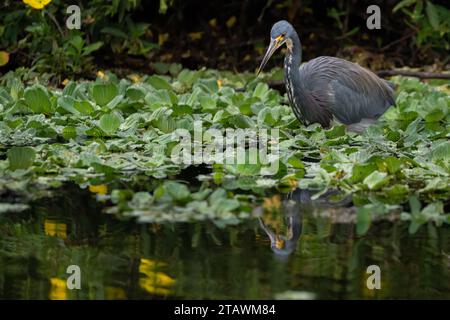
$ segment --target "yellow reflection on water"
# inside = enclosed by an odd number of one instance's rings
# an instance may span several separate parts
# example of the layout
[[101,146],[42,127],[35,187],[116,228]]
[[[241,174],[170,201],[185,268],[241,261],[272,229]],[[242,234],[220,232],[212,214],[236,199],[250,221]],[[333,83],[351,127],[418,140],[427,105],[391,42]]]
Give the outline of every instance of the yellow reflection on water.
[[106,287],[105,290],[105,296],[107,300],[114,300],[125,299],[127,298],[126,295],[125,291],[121,288],[113,287]]
[[49,295],[49,299],[52,300],[67,300],[67,291],[66,280],[57,278],[50,278],[51,287]]
[[281,200],[279,195],[275,195],[275,196],[268,198],[270,197],[265,197],[264,200],[263,204],[263,208],[265,212],[278,212],[281,206]]
[[140,259],[139,272],[143,274],[139,281],[139,284],[141,288],[152,294],[161,295],[169,295],[172,291],[170,287],[175,283],[175,280],[166,274],[160,271],[157,271],[158,269],[167,265],[166,263],[149,259]]
[[387,296],[386,293],[389,292],[388,285],[383,276],[381,277],[380,284],[380,289],[369,289],[367,285],[367,279],[369,275],[365,275],[367,276],[362,277],[362,290],[361,294],[363,299],[375,299],[373,298],[383,299]]
[[55,236],[65,240],[66,238],[67,240],[67,225],[64,223],[58,223],[54,220],[50,220],[46,219],[44,222],[44,230],[46,235],[51,236]]

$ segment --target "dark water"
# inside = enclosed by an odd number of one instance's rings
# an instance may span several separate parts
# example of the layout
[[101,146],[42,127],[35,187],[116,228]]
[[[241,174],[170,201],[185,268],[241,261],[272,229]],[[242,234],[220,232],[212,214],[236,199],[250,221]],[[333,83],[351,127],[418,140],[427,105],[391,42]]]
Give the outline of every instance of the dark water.
[[[104,214],[91,195],[69,190],[49,200],[42,200],[25,213],[7,213],[0,215],[0,299],[204,299],[271,299],[284,293],[284,297],[369,299],[392,298],[450,298],[450,229],[426,226],[413,236],[408,235],[407,226],[402,223],[381,222],[374,225],[365,237],[357,237],[352,224],[334,224],[330,218],[316,216],[323,209],[312,206],[282,206],[282,212],[265,215],[261,221],[255,219],[236,226],[221,228],[210,222],[183,224],[144,225],[131,221],[121,221],[115,217]],[[66,289],[66,267],[77,264],[81,270],[81,290]],[[379,265],[381,272],[381,290],[368,290],[366,283],[367,277],[366,268],[370,265]]]

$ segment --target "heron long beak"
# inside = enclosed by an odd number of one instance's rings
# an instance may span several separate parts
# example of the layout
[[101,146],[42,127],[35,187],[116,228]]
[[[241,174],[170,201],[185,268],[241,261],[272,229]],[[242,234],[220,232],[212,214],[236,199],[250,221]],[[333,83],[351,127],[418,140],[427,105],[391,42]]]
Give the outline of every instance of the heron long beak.
[[270,44],[264,56],[260,66],[258,70],[257,75],[258,76],[265,66],[275,51],[281,46],[283,42],[283,38],[281,37],[277,37],[279,38],[271,39],[271,40]]

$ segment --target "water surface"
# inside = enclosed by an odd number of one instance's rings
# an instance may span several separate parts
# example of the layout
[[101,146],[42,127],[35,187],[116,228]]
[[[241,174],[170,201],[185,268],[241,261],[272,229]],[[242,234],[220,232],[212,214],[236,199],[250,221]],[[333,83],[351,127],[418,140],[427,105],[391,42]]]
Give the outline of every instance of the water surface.
[[[323,211],[335,210],[313,205],[301,205],[297,202],[283,203],[279,211],[234,226],[220,227],[211,222],[202,222],[179,224],[139,224],[132,220],[124,220],[101,212],[101,207],[89,193],[69,188],[50,199],[42,200],[32,205],[30,210],[20,213],[3,213],[0,217],[0,298],[8,299],[270,299],[281,296],[290,297],[345,299],[416,298],[450,298],[450,228],[436,228],[432,225],[425,226],[415,235],[409,236],[406,223],[383,221],[375,224],[366,236],[357,238],[353,224],[335,223]],[[81,268],[82,290],[70,290],[66,288],[67,266],[74,264]],[[369,290],[366,285],[367,275],[366,270],[369,265],[378,265],[381,270],[381,290]]]

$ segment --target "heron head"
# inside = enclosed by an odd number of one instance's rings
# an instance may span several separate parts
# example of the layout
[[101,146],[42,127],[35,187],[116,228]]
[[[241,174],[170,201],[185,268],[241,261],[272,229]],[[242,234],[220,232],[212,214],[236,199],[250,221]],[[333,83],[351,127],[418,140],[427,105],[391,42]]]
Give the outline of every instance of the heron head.
[[275,51],[281,46],[290,38],[293,31],[294,30],[291,24],[284,20],[283,20],[274,24],[271,30],[271,38],[269,46],[264,56],[258,71],[258,76]]

